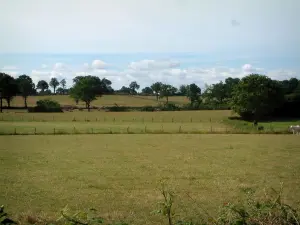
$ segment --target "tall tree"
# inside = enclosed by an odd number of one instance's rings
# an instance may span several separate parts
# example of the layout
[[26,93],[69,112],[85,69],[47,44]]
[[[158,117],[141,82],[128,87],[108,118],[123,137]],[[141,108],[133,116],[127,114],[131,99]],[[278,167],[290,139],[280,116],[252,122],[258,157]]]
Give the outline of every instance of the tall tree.
[[177,88],[176,88],[171,85],[167,84],[163,84],[161,87],[160,96],[160,98],[164,98],[165,96],[166,100],[166,102],[167,104],[169,100],[169,96],[170,96],[174,95],[177,91]]
[[157,82],[151,85],[151,89],[152,89],[156,96],[156,98],[157,102],[161,91],[161,89],[163,84],[161,82]]
[[40,91],[43,92],[49,88],[49,87],[48,83],[44,80],[39,80],[41,81],[38,81],[37,85],[37,89],[38,89],[42,90]]
[[7,74],[3,73],[0,73],[0,83],[1,95],[1,99],[5,99],[7,103],[8,107],[10,107],[11,100],[16,96],[19,91],[18,88],[18,86],[15,79],[11,76]]
[[146,87],[141,90],[142,94],[148,95],[152,95],[153,94],[153,90],[149,87]]
[[51,78],[49,85],[53,88],[53,92],[54,94],[57,92],[55,92],[57,85],[58,87],[60,83],[59,82],[57,79],[58,78]]
[[26,109],[27,107],[27,99],[30,95],[34,94],[35,86],[35,85],[30,77],[24,74],[24,75],[19,76],[16,80],[17,83],[19,88],[20,93],[22,96],[24,100],[24,105]]
[[194,83],[191,84],[186,87],[187,91],[186,95],[190,100],[191,104],[195,102],[196,101],[200,102],[199,101],[199,100],[201,93],[201,88],[199,87]]
[[187,85],[181,85],[179,88],[180,95],[185,96],[187,95]]
[[103,92],[102,91],[103,86],[101,81],[100,78],[92,76],[87,76],[78,80],[74,85],[70,91],[70,94],[73,99],[75,99],[75,101],[80,100],[84,101],[86,104],[87,109],[88,107],[88,111],[90,111],[90,105],[92,101],[96,99],[97,96],[101,96]]
[[250,74],[242,79],[234,88],[233,95],[231,101],[232,109],[237,113],[246,119],[248,117],[257,120],[257,121],[263,117],[272,113],[276,108],[280,107],[284,100],[284,97],[282,89],[280,85],[266,76],[257,74]]
[[60,84],[62,88],[62,94],[65,94],[66,80],[64,79],[63,78],[60,82]]
[[138,83],[135,81],[134,81],[130,83],[129,87],[131,90],[131,94],[136,94],[138,89],[140,88],[140,84],[139,86]]

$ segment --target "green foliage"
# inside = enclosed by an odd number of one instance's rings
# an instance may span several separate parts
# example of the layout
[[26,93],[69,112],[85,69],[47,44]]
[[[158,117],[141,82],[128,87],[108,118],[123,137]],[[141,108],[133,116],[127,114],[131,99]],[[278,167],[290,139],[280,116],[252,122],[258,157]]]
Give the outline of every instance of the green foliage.
[[16,81],[13,77],[9,75],[4,73],[0,73],[0,87],[1,97],[7,101],[8,107],[10,107],[10,103],[14,96],[16,96],[19,91],[19,89]]
[[280,107],[284,100],[284,96],[281,88],[278,83],[265,76],[257,74],[252,74],[245,77],[235,86],[232,97],[231,102],[232,109],[242,117],[245,118],[253,118],[258,120],[269,114],[271,114],[275,109]]
[[4,210],[4,206],[2,206],[4,205],[0,206],[0,225],[8,225],[17,224],[16,222],[9,218],[7,213]]
[[137,93],[136,89],[137,91],[140,87],[140,85],[137,85],[139,84],[135,81],[134,81],[130,83],[129,87],[131,91],[131,94],[136,94]]
[[19,88],[19,91],[24,99],[24,104],[26,109],[27,107],[27,98],[28,96],[33,94],[35,90],[35,86],[31,78],[32,77],[30,77],[26,75],[20,75],[16,80],[17,83]]
[[89,112],[90,110],[90,103],[94,100],[95,100],[97,96],[101,96],[103,92],[103,85],[101,81],[98,77],[92,76],[87,76],[83,77],[77,78],[76,82],[70,91],[70,95],[76,102],[76,100],[80,100],[85,102],[88,109]]
[[190,100],[192,105],[195,102],[199,102],[200,97],[201,93],[201,91],[200,87],[199,87],[194,83],[191,84],[186,87],[186,95]]
[[40,91],[43,92],[49,88],[49,87],[48,83],[44,80],[40,80],[39,82],[38,80],[37,89],[38,89],[42,90]]
[[153,94],[153,90],[149,87],[144,87],[146,88],[143,88],[141,92],[143,93],[141,94],[148,95],[152,95]]
[[36,103],[37,106],[32,108],[28,108],[28,112],[63,112],[63,111],[59,103],[50,99],[44,99],[42,100],[38,100]]
[[158,101],[158,98],[162,88],[163,84],[161,82],[157,82],[151,85],[151,89],[152,89],[156,96],[156,100]]
[[59,82],[57,79],[58,78],[51,78],[49,85],[53,88],[53,92],[54,94],[57,92],[55,92],[57,85],[58,87],[60,83]]
[[175,105],[177,104],[169,103],[168,102],[166,103],[160,104],[158,107],[159,110],[162,111],[180,111],[181,107],[180,109],[180,106]]
[[166,102],[168,103],[168,97],[174,95],[177,91],[177,89],[171,85],[167,84],[162,84],[160,92],[160,98],[166,98]]

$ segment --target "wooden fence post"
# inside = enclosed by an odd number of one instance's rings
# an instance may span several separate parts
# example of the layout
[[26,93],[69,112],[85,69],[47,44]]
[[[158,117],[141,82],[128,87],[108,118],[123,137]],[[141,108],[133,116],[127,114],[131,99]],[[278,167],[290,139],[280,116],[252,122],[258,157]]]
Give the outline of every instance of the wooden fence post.
[[210,131],[212,134],[212,126],[211,124]]
[[129,133],[129,125],[127,128],[127,133]]
[[34,129],[34,133],[36,136],[36,126]]
[[172,116],[172,124],[174,122],[174,118]]
[[179,126],[179,133],[181,133],[181,126]]
[[17,133],[16,126],[14,129],[14,135],[18,134]]
[[144,131],[144,133],[147,133],[147,126],[145,126]]
[[164,128],[162,123],[161,127],[161,131],[164,132]]
[[190,122],[192,122],[192,116],[190,119]]
[[54,128],[53,132],[54,136],[56,132],[55,133],[55,128]]
[[154,122],[153,116],[152,118],[152,122]]

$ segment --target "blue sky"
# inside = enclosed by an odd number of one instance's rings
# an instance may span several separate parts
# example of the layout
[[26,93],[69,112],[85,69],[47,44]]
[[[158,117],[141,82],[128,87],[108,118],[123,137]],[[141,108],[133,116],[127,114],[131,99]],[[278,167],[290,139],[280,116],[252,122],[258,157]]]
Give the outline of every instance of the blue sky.
[[113,80],[113,88],[118,88],[135,80],[143,86],[156,81],[167,82],[177,86],[183,83],[197,82],[202,88],[206,84],[217,82],[229,76],[236,77],[241,77],[251,72],[263,73],[273,78],[280,79],[286,79],[292,77],[300,77],[300,25],[300,0],[294,0],[222,0],[95,0],[0,0],[0,29],[1,33],[0,50],[0,70],[15,76],[25,73],[31,75],[35,83],[40,79],[48,80],[52,77],[66,78],[70,85],[73,77],[77,75],[88,74],[98,75]]

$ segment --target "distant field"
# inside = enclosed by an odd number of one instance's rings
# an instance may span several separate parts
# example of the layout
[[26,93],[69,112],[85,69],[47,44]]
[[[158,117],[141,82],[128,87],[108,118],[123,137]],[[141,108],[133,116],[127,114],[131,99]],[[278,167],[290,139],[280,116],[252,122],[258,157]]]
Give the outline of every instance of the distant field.
[[[59,210],[68,204],[71,209],[85,209],[93,207],[97,209],[101,216],[107,219],[125,220],[131,224],[166,224],[166,219],[149,213],[158,208],[157,203],[163,199],[158,189],[160,180],[165,180],[170,187],[176,191],[175,207],[181,217],[197,219],[198,214],[203,212],[198,206],[207,210],[214,216],[219,206],[226,202],[231,202],[244,195],[244,190],[255,190],[258,196],[263,196],[263,187],[270,187],[279,188],[280,182],[284,183],[284,200],[288,203],[295,205],[300,201],[300,146],[299,137],[291,135],[259,135],[178,135],[86,135],[64,136],[0,136],[0,202],[5,205],[8,212],[14,215],[38,215],[55,218],[59,217]],[[197,205],[187,197],[187,193],[197,201]]]
[[43,133],[47,134],[56,132],[57,133],[106,133],[110,132],[117,133],[126,133],[130,132],[137,133],[165,132],[172,133],[185,132],[194,132],[201,131],[205,132],[216,131],[216,132],[230,130],[230,126],[223,123],[224,119],[231,115],[231,111],[201,111],[193,111],[151,112],[100,112],[96,111],[92,112],[81,112],[49,113],[21,113],[11,112],[0,114],[0,133],[4,134],[7,133],[20,133],[24,134]]
[[[165,99],[160,99],[157,103],[155,96],[140,96],[118,95],[105,95],[101,97],[98,97],[97,100],[92,102],[91,106],[98,106],[96,107],[105,106],[112,106],[116,104],[122,106],[135,106],[156,105],[160,102],[165,102]],[[48,98],[58,101],[62,105],[76,105],[74,100],[70,96],[66,95],[52,95],[50,96],[32,96],[28,97],[28,106],[35,106],[37,100]],[[187,98],[183,96],[174,96],[169,98],[169,102],[172,102],[178,104],[188,103],[189,102]],[[12,100],[11,106],[24,106],[24,101],[22,97],[18,96]],[[85,106],[84,102],[79,102],[78,106]],[[6,105],[6,101],[3,101],[4,105]]]

